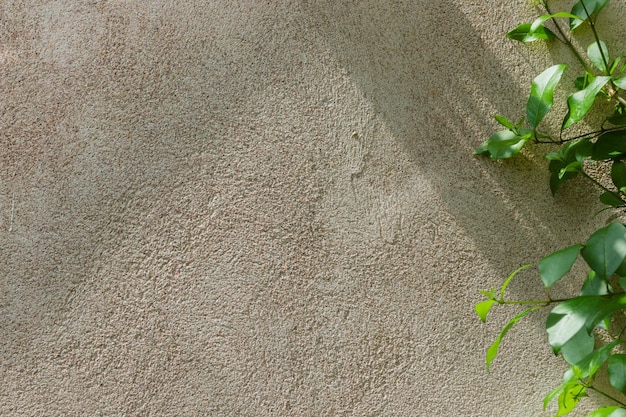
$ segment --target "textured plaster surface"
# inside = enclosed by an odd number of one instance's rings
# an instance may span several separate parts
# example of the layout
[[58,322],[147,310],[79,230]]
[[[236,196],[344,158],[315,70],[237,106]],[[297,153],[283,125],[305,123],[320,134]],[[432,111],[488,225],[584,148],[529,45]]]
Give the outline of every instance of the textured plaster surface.
[[[578,242],[604,219],[588,220],[587,214],[597,208],[583,183],[574,183],[566,194],[551,199],[540,153],[528,152],[517,160],[498,164],[472,157],[471,151],[496,128],[489,116],[495,112],[519,118],[531,77],[565,54],[560,48],[521,47],[503,38],[505,31],[534,15],[531,2],[452,0],[357,1],[123,0],[2,0],[0,12],[0,416],[542,416],[541,399],[558,383],[563,366],[541,342],[544,316],[533,316],[512,331],[489,375],[484,369],[484,350],[512,311],[494,312],[492,325],[482,326],[471,310],[480,290],[498,285],[510,270],[563,245]],[[538,279],[530,273],[511,285],[512,297],[535,297]],[[609,27],[620,28],[620,6],[612,3],[604,17]]]

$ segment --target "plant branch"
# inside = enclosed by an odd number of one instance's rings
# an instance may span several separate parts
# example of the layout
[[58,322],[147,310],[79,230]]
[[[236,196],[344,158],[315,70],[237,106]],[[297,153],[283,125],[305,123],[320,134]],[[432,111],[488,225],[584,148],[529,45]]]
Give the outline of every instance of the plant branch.
[[[564,43],[570,50],[576,58],[582,65],[586,72],[593,74],[592,70],[582,57],[576,48],[575,48],[559,25],[555,17],[551,18],[558,31],[564,39]],[[546,11],[551,15],[553,14],[550,9],[546,1],[542,1],[542,4]]]
[[600,39],[598,35],[595,27],[595,23],[592,18],[586,6],[584,1],[580,1],[581,4],[588,18],[588,21],[594,37],[599,50],[605,67],[608,73],[609,66],[608,61],[601,46]]
[[597,388],[592,385],[591,385],[587,387],[587,388],[593,391],[618,404],[622,406],[626,406],[626,403],[620,401],[614,397],[603,391]]

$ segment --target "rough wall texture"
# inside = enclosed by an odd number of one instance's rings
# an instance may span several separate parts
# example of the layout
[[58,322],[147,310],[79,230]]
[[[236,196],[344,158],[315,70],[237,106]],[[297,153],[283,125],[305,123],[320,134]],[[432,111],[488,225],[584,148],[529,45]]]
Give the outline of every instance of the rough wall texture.
[[[481,289],[498,285],[509,270],[564,244],[580,240],[601,222],[589,224],[586,215],[596,207],[581,183],[570,188],[570,194],[551,199],[541,158],[531,152],[514,161],[498,164],[471,157],[471,152],[494,128],[491,113],[519,116],[530,79],[564,51],[518,47],[502,37],[508,28],[534,15],[531,2],[455,0],[350,1],[158,0],[2,0],[0,12],[0,416],[292,416],[542,416],[541,398],[558,382],[562,364],[535,340],[542,335],[543,316],[531,318],[512,331],[490,376],[484,370],[484,350],[511,311],[494,314],[494,326],[482,327],[471,311]],[[532,275],[511,285],[514,296],[532,296],[535,286]],[[604,16],[612,28],[620,28],[620,4],[613,4]]]

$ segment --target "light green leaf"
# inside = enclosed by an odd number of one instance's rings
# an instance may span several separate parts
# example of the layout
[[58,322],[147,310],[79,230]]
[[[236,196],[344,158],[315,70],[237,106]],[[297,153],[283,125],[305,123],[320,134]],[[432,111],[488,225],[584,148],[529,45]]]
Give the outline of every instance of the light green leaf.
[[618,406],[609,406],[607,407],[603,407],[598,409],[587,415],[587,417],[626,417],[626,409],[622,408]]
[[626,227],[620,223],[614,222],[607,226],[599,229],[590,236],[581,252],[582,257],[593,270],[603,278],[608,279],[617,269],[622,263],[626,257]]
[[502,130],[494,134],[480,147],[475,152],[475,154],[488,156],[494,160],[510,158],[519,153],[524,144],[530,137],[531,135],[519,136],[510,130]]
[[499,346],[503,338],[508,332],[518,321],[531,312],[544,307],[542,306],[534,306],[523,311],[517,315],[506,324],[501,331],[492,345],[488,348],[486,356],[486,362],[487,370],[489,370],[492,362],[496,357],[498,352]]
[[580,26],[583,22],[587,20],[589,16],[585,11],[585,6],[590,15],[597,14],[607,3],[608,5],[609,0],[585,0],[584,8],[580,0],[573,7],[570,13],[581,18],[577,19],[570,19],[570,30],[573,30]]
[[536,19],[531,25],[529,29],[531,33],[535,31],[540,28],[539,27],[543,25],[544,22],[550,19],[558,17],[562,18],[579,19],[579,16],[570,13],[564,12],[559,12],[554,14],[545,14]]
[[477,303],[475,306],[475,310],[477,314],[483,323],[485,323],[488,314],[495,301],[490,299],[491,300],[487,300]]
[[626,354],[615,354],[609,358],[608,363],[608,372],[611,385],[621,392],[626,394]]
[[590,334],[583,328],[577,333],[566,343],[561,347],[561,353],[566,362],[572,365],[579,362],[593,352],[594,348],[595,338],[593,332]]
[[539,40],[546,40],[553,39],[556,37],[554,33],[546,27],[542,26],[538,27],[535,31],[531,31],[531,23],[526,23],[518,26],[506,34],[507,38],[522,42],[527,43],[533,42]]
[[566,415],[570,413],[574,409],[581,399],[587,396],[586,392],[586,388],[584,385],[577,383],[572,383],[574,384],[567,385],[561,393],[558,398],[558,411],[556,415],[557,417]]
[[582,245],[580,243],[555,252],[543,258],[539,263],[538,267],[541,278],[546,288],[550,288],[555,283],[559,280],[568,272],[569,272],[577,258]]
[[598,41],[600,42],[595,42],[589,45],[587,49],[587,54],[589,58],[595,67],[604,73],[608,73],[607,63],[610,61],[608,49],[606,45],[603,41]]
[[583,119],[591,108],[595,100],[597,94],[611,78],[608,76],[598,76],[584,89],[575,93],[570,94],[567,101],[568,105],[568,112],[564,120],[562,129],[565,129]]
[[549,111],[553,104],[553,97],[554,91],[566,67],[564,63],[550,67],[537,76],[532,82],[530,96],[526,106],[526,111],[527,119],[531,129],[535,130],[537,126]]

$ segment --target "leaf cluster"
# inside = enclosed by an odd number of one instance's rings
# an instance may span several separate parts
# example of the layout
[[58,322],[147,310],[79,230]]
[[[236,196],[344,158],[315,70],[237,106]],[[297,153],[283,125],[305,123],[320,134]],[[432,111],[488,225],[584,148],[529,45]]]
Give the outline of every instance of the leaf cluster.
[[[598,14],[610,0],[578,0],[569,11],[552,12],[546,0],[538,0],[545,13],[531,22],[520,24],[507,34],[507,38],[524,43],[539,41],[559,42],[569,48],[581,71],[567,97],[567,112],[563,116],[557,136],[544,131],[545,119],[552,109],[555,94],[563,75],[572,66],[561,63],[547,68],[532,80],[524,115],[515,122],[500,114],[494,118],[503,128],[487,139],[474,153],[496,160],[515,157],[529,143],[548,143],[555,147],[545,154],[550,178],[550,189],[554,195],[565,181],[581,176],[598,186],[600,201],[611,209],[626,210],[626,64],[624,56],[611,57],[608,45],[598,37],[595,22]],[[543,257],[536,267],[547,297],[542,300],[510,300],[506,298],[506,290],[512,279],[532,265],[523,265],[508,276],[499,290],[480,291],[485,298],[474,306],[476,313],[484,323],[495,305],[520,305],[527,306],[507,323],[487,350],[486,363],[488,371],[496,357],[502,340],[518,321],[534,311],[548,307],[552,308],[546,322],[547,339],[554,353],[561,356],[570,365],[563,378],[563,383],[544,398],[544,409],[556,398],[558,406],[556,416],[570,414],[589,391],[598,392],[617,404],[599,408],[587,417],[626,417],[626,403],[619,402],[614,396],[626,393],[626,354],[620,353],[618,347],[626,342],[620,338],[625,329],[614,333],[612,318],[626,309],[626,226],[615,221],[597,230],[584,242],[574,244]],[[588,269],[578,296],[564,299],[552,298],[552,286],[570,274],[575,262],[584,262]],[[600,100],[612,102],[612,109],[599,127],[582,134],[570,134],[571,128],[584,120]],[[593,33],[594,41],[583,51],[579,51],[571,40],[573,35],[585,27]],[[614,394],[601,391],[594,383],[597,374],[605,364]],[[606,165],[612,183],[607,185],[588,168],[590,162]],[[610,342],[601,345],[594,334],[599,327],[613,336]]]

